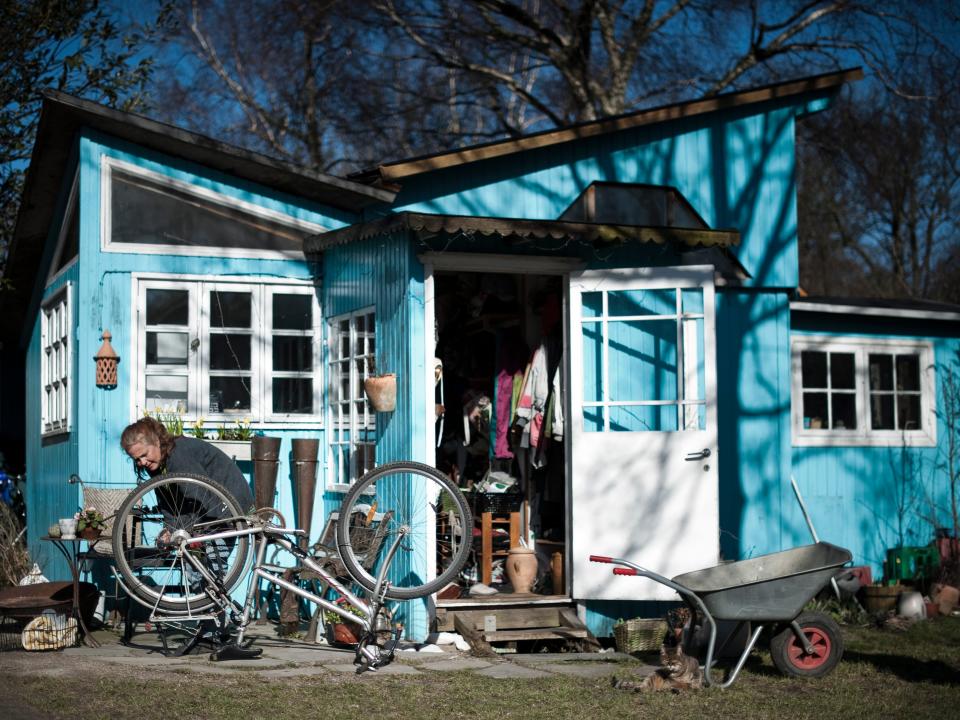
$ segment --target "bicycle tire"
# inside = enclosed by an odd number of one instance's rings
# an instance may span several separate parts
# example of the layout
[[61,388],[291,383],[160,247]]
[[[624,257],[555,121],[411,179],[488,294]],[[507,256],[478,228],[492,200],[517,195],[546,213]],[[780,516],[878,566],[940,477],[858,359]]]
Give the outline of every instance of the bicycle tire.
[[[245,520],[239,519],[244,512],[232,494],[218,482],[204,476],[182,473],[156,477],[136,487],[121,505],[115,519],[112,539],[116,569],[125,588],[146,604],[174,613],[195,613],[210,609],[215,603],[202,588],[202,579],[185,558],[178,558],[167,548],[157,544],[159,533],[181,529],[194,534],[245,528]],[[244,574],[249,556],[250,536],[241,536],[209,550],[212,544],[193,550],[202,553],[201,560],[209,571],[215,575],[224,591],[229,593]],[[203,530],[193,531],[201,522]]]
[[[386,597],[401,600],[427,596],[440,589],[456,578],[466,561],[471,548],[473,526],[471,512],[461,491],[448,477],[430,466],[408,461],[400,461],[374,468],[358,480],[347,493],[341,505],[336,531],[338,548],[345,567],[352,578],[369,591],[374,591],[378,572],[395,540],[398,531],[406,527],[411,540],[402,542],[389,570]],[[362,546],[370,544],[371,529],[368,517],[378,515],[387,525],[373,556]],[[430,581],[423,578],[434,568],[437,576]],[[438,533],[438,510],[445,514]],[[373,502],[364,499],[373,496]]]

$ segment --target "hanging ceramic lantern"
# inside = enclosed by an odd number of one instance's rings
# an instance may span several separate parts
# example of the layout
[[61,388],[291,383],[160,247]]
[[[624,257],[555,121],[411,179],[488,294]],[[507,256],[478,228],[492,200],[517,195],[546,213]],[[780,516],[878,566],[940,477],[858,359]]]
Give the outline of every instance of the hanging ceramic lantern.
[[102,334],[102,345],[94,357],[96,364],[96,386],[106,388],[116,388],[118,375],[117,369],[120,358],[110,344],[111,334],[107,329]]

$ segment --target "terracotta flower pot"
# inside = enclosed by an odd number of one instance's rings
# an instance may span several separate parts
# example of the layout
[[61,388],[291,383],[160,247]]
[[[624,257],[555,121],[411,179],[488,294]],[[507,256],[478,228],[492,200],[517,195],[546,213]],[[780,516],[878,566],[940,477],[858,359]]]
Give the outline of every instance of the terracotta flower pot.
[[97,541],[100,537],[102,532],[100,529],[91,527],[86,527],[82,530],[77,532],[78,537],[91,543]]
[[396,375],[391,373],[380,375],[364,379],[364,390],[374,409],[378,412],[393,412],[396,407]]
[[506,569],[508,577],[515,593],[522,594],[530,593],[536,580],[538,564],[534,549],[525,547],[513,547],[509,551],[506,563]]

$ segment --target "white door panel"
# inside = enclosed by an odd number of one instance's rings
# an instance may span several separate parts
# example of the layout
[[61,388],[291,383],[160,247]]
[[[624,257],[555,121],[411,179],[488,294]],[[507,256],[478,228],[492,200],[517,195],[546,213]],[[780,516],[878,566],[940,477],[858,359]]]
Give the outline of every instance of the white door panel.
[[673,591],[649,581],[611,575],[610,566],[589,563],[590,553],[626,558],[668,577],[715,564],[718,558],[718,516],[713,267],[684,267],[587,271],[570,276],[571,450],[572,463],[571,494],[573,596],[578,599],[638,600],[675,599]]

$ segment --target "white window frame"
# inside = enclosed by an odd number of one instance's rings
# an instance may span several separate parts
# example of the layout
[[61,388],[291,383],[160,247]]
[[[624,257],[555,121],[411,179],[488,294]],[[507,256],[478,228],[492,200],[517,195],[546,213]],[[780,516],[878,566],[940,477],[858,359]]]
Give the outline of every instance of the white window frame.
[[41,385],[41,436],[46,437],[68,433],[72,430],[72,358],[73,348],[72,283],[68,282],[41,305],[40,373]]
[[[132,316],[136,318],[136,328],[131,347],[134,371],[134,390],[131,394],[131,418],[141,416],[146,405],[145,387],[146,365],[146,293],[148,289],[164,289],[185,290],[191,293],[187,331],[190,343],[200,340],[197,351],[191,350],[186,369],[162,367],[169,374],[185,374],[188,378],[188,404],[181,414],[188,426],[203,418],[209,432],[221,424],[230,425],[241,419],[249,418],[254,429],[275,429],[323,426],[323,325],[317,285],[313,282],[251,276],[232,280],[214,276],[144,274],[134,274],[132,293],[133,303]],[[209,413],[209,345],[210,329],[209,294],[215,290],[226,292],[251,292],[251,406],[248,411]],[[272,399],[272,299],[275,294],[308,295],[312,297],[313,400],[314,414],[273,413]],[[280,372],[279,377],[304,376],[308,373]],[[170,329],[182,330],[182,326]]]
[[[794,446],[873,446],[878,447],[899,446],[930,447],[936,445],[936,384],[933,346],[931,342],[917,340],[813,335],[796,335],[791,338],[791,375],[792,397],[791,408],[792,442]],[[854,354],[855,372],[855,398],[857,429],[807,428],[803,427],[803,397],[801,355],[804,351]],[[869,354],[903,355],[916,353],[919,357],[920,383],[920,415],[924,426],[917,430],[875,430],[870,427]]]
[[[373,374],[369,361],[365,364],[362,374],[357,372],[356,360],[363,358],[370,360],[370,354],[356,355],[357,335],[356,318],[367,315],[373,322],[374,356],[378,342],[376,331],[376,311],[372,305],[351,312],[328,318],[327,353],[327,374],[329,385],[326,407],[327,411],[326,426],[330,435],[327,443],[328,459],[328,489],[344,493],[359,476],[357,468],[355,448],[359,445],[373,446],[375,451],[376,439],[357,442],[361,434],[375,433],[376,423],[375,414],[363,391],[363,380]],[[339,372],[333,367],[346,359],[350,362],[348,413],[342,413],[342,402],[338,398]],[[350,355],[347,359],[340,356],[341,340],[339,324],[348,320]],[[357,411],[357,405],[362,399],[364,410],[362,417]]]
[[316,223],[306,221],[184,181],[163,174],[104,154],[101,161],[101,231],[100,246],[102,252],[193,256],[270,259],[304,259],[303,251],[256,250],[243,248],[214,246],[200,247],[146,243],[112,243],[112,173],[114,169],[138,176],[162,186],[188,193],[209,202],[245,212],[251,215],[286,225],[304,233],[304,236],[326,232],[330,229]]

